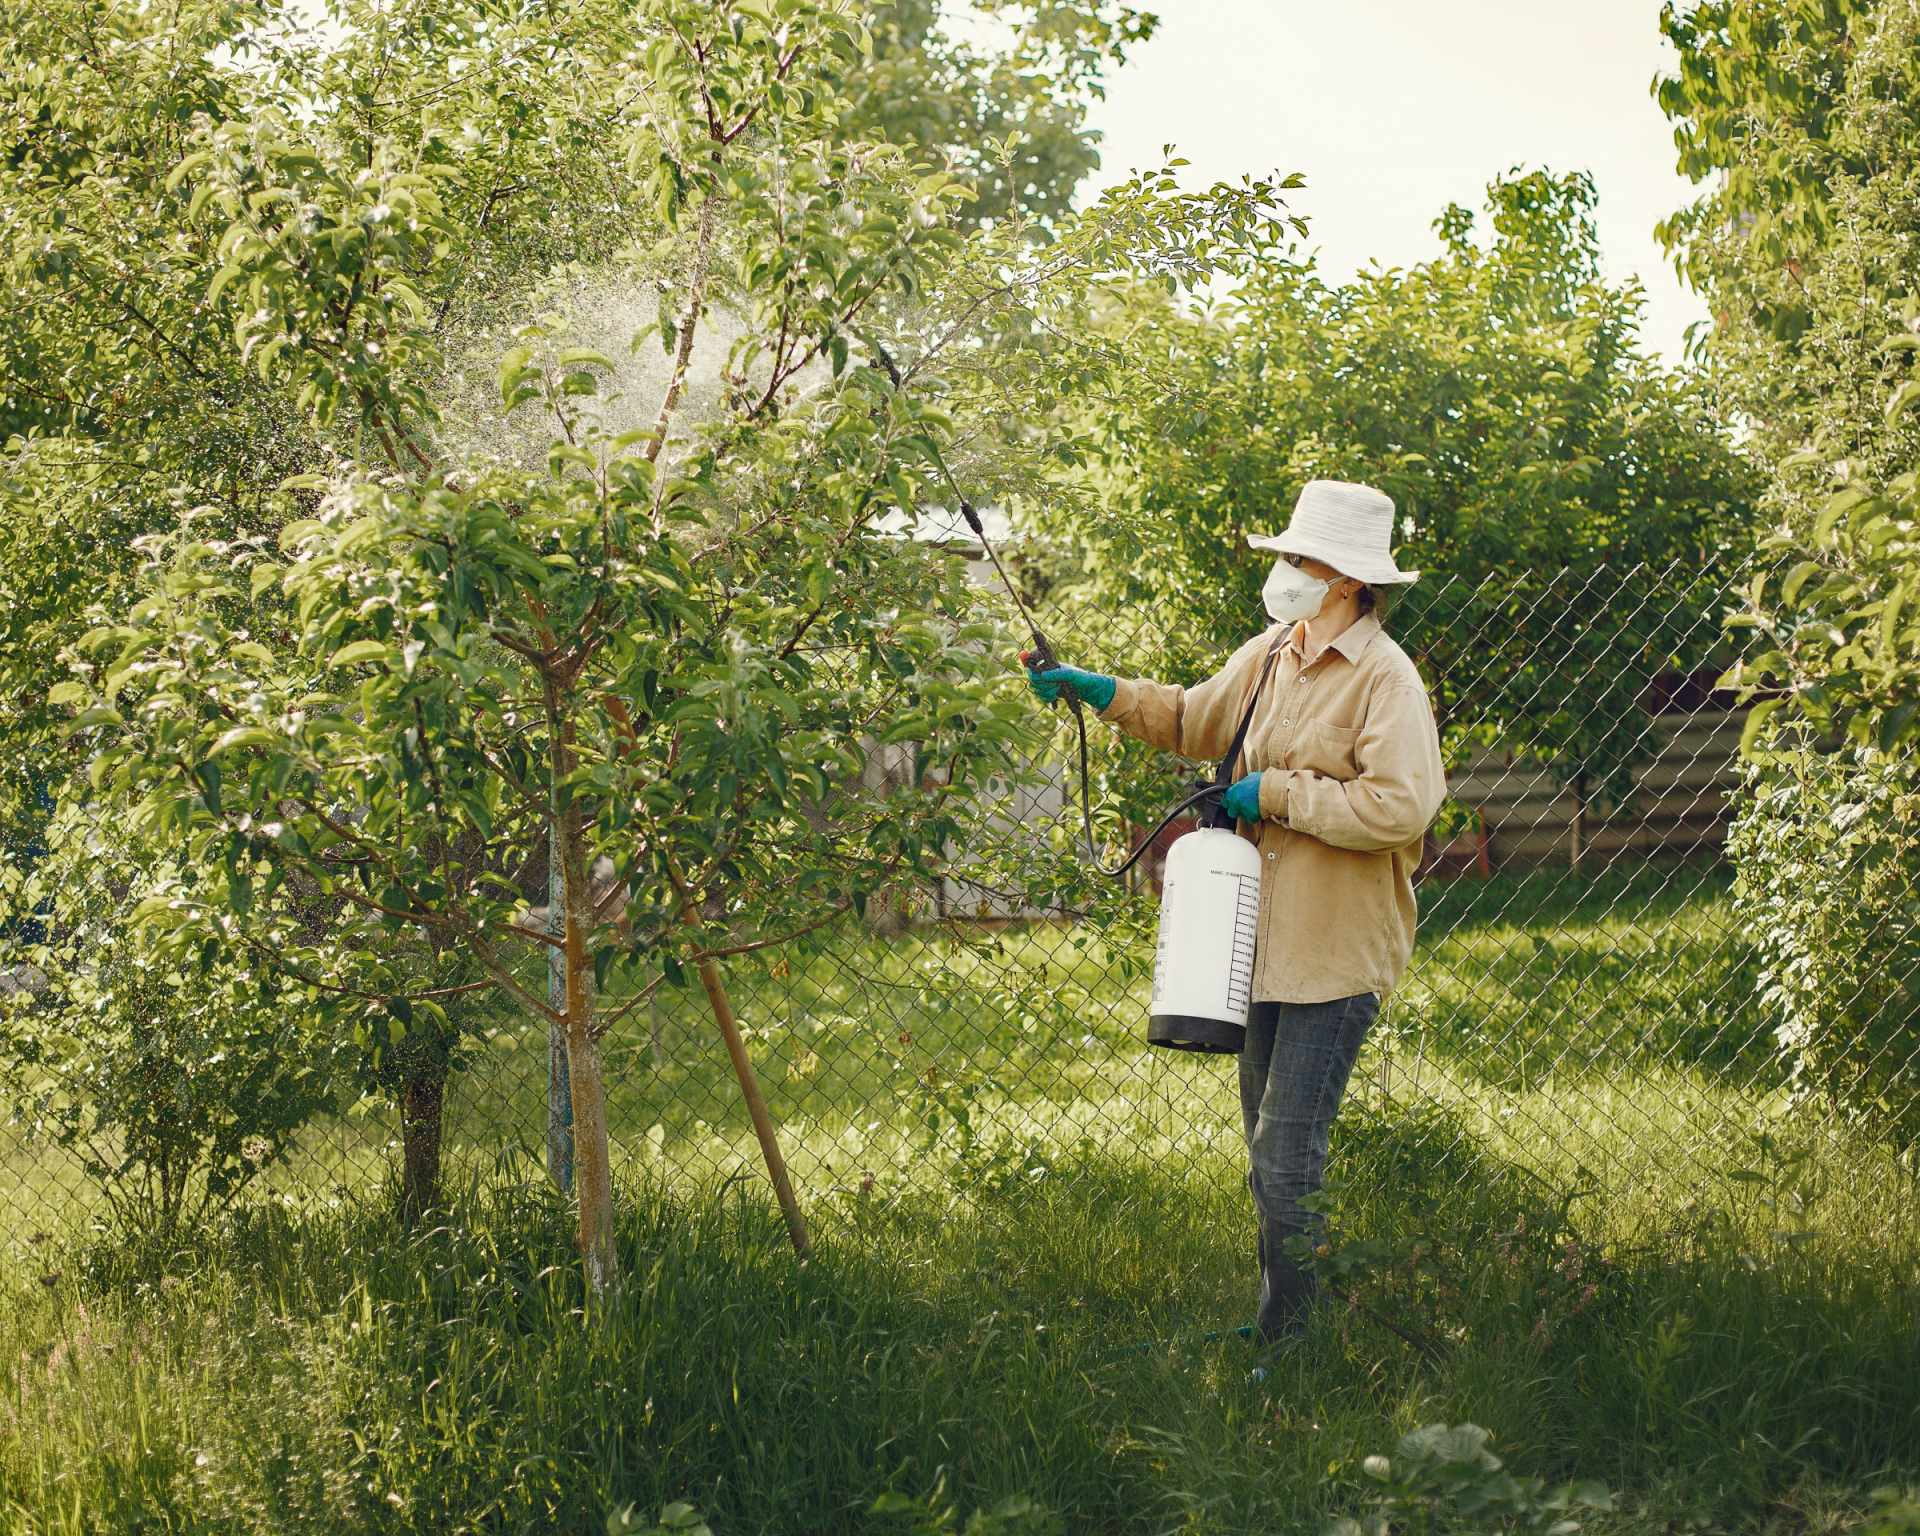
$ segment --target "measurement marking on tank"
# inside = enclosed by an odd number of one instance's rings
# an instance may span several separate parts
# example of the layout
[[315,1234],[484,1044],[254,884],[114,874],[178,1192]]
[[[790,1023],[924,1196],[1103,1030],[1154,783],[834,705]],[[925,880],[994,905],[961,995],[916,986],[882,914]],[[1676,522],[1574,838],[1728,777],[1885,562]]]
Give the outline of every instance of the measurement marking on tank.
[[1228,996],[1228,1007],[1244,1015],[1250,1007],[1253,966],[1258,919],[1260,881],[1258,876],[1235,875],[1237,887]]
[[1155,964],[1149,1006],[1149,1012],[1158,1012],[1167,986],[1167,957],[1171,939],[1171,925],[1168,919],[1175,883],[1171,878],[1163,882],[1161,907],[1156,945]]

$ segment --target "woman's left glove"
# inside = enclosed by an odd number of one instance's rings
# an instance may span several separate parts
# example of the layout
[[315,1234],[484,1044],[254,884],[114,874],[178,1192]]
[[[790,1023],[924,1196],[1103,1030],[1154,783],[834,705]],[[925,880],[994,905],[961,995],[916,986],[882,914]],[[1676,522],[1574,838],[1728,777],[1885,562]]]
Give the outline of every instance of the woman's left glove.
[[1240,821],[1257,821],[1261,818],[1260,803],[1260,789],[1262,774],[1256,771],[1242,777],[1227,788],[1223,795],[1222,804],[1227,814]]

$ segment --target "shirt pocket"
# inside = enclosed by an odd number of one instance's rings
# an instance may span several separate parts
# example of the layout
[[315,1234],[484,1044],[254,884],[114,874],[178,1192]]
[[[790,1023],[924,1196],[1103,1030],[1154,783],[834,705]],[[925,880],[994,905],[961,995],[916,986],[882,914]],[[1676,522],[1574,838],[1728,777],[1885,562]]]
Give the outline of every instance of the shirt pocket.
[[1286,767],[1306,770],[1337,780],[1348,781],[1358,777],[1356,753],[1360,730],[1316,721],[1304,721],[1298,727],[1286,756]]

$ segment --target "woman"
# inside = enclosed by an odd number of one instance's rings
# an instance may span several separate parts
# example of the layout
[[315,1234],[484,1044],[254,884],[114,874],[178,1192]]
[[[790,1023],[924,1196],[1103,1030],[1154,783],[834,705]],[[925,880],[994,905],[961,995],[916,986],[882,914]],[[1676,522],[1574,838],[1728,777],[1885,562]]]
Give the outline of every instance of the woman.
[[1050,703],[1068,688],[1112,724],[1158,748],[1203,761],[1225,754],[1268,656],[1273,653],[1225,805],[1262,853],[1263,878],[1251,1013],[1239,1063],[1240,1095],[1259,1233],[1260,1300],[1256,1331],[1269,1342],[1301,1331],[1316,1288],[1313,1273],[1289,1254],[1289,1238],[1317,1237],[1318,1219],[1300,1203],[1321,1186],[1331,1124],[1364,1038],[1411,954],[1416,913],[1412,882],[1422,839],[1446,791],[1433,710],[1414,664],[1381,627],[1381,589],[1414,581],[1390,556],[1394,503],[1372,487],[1317,479],[1303,488],[1286,531],[1248,541],[1278,556],[1262,593],[1273,626],[1241,647],[1214,676],[1191,688],[1057,667],[1029,675],[1035,692]]

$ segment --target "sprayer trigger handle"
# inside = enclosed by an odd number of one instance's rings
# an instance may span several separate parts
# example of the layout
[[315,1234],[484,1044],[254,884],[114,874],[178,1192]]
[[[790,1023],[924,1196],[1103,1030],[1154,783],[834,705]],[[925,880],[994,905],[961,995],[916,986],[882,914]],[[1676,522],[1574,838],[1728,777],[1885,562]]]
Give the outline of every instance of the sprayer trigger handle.
[[[1033,647],[1020,653],[1020,660],[1034,674],[1042,673],[1059,665],[1043,638],[1036,637]],[[1078,697],[1070,690],[1064,690],[1064,696],[1077,713]]]

